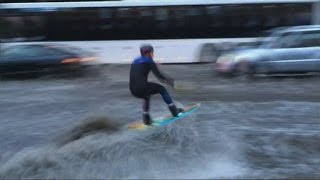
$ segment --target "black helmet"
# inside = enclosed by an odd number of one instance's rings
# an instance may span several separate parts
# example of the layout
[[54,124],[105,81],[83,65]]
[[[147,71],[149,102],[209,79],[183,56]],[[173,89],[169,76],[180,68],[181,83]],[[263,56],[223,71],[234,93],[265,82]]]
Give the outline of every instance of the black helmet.
[[144,44],[140,46],[140,51],[141,55],[145,55],[147,53],[155,51],[154,50],[152,46],[153,45],[148,44]]

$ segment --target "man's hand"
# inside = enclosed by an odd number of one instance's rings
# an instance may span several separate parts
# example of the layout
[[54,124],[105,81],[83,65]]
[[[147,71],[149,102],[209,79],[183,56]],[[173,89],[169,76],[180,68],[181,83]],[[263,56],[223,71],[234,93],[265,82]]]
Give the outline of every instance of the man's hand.
[[165,82],[163,83],[165,83],[173,87],[174,89],[174,80],[172,79],[167,79],[163,81]]

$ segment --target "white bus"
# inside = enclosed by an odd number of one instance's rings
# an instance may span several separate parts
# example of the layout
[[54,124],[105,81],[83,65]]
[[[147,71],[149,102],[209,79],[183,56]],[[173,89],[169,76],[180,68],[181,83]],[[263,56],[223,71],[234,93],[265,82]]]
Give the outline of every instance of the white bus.
[[2,41],[15,41],[15,43],[23,43],[16,41],[46,42],[57,42],[81,47],[96,52],[104,62],[128,63],[137,54],[139,45],[143,43],[151,43],[155,46],[158,56],[158,61],[167,63],[174,62],[196,62],[208,59],[208,51],[216,51],[227,42],[252,42],[266,30],[277,27],[315,24],[319,24],[319,0],[160,0],[124,0],[122,1],[60,2],[24,3],[1,3],[0,8],[2,20],[0,24],[1,28],[0,32]]

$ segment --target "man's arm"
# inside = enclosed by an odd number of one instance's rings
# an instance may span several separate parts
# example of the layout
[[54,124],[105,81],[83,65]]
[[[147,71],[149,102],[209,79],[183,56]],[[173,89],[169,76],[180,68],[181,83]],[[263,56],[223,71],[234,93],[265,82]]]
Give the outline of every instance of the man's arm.
[[155,62],[152,62],[150,66],[151,66],[151,69],[153,73],[159,80],[160,81],[164,83],[168,84],[173,87],[174,87],[174,80],[170,78],[163,75],[159,70]]

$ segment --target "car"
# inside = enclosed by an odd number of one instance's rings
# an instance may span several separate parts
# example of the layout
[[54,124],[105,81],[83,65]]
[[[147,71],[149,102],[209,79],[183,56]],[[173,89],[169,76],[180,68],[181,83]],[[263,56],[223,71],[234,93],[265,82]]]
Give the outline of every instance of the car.
[[87,66],[97,61],[97,58],[91,53],[75,47],[63,45],[55,44],[25,44],[23,45],[16,45],[8,46],[2,49],[0,55],[0,75],[16,74],[27,73],[46,72],[53,73],[77,72],[84,71]]
[[237,75],[275,74],[301,73],[320,72],[320,26],[314,25],[302,26],[282,28],[273,32],[270,36],[265,38],[260,46],[256,48],[243,50],[233,51],[219,57],[214,65],[214,70],[220,74]]

